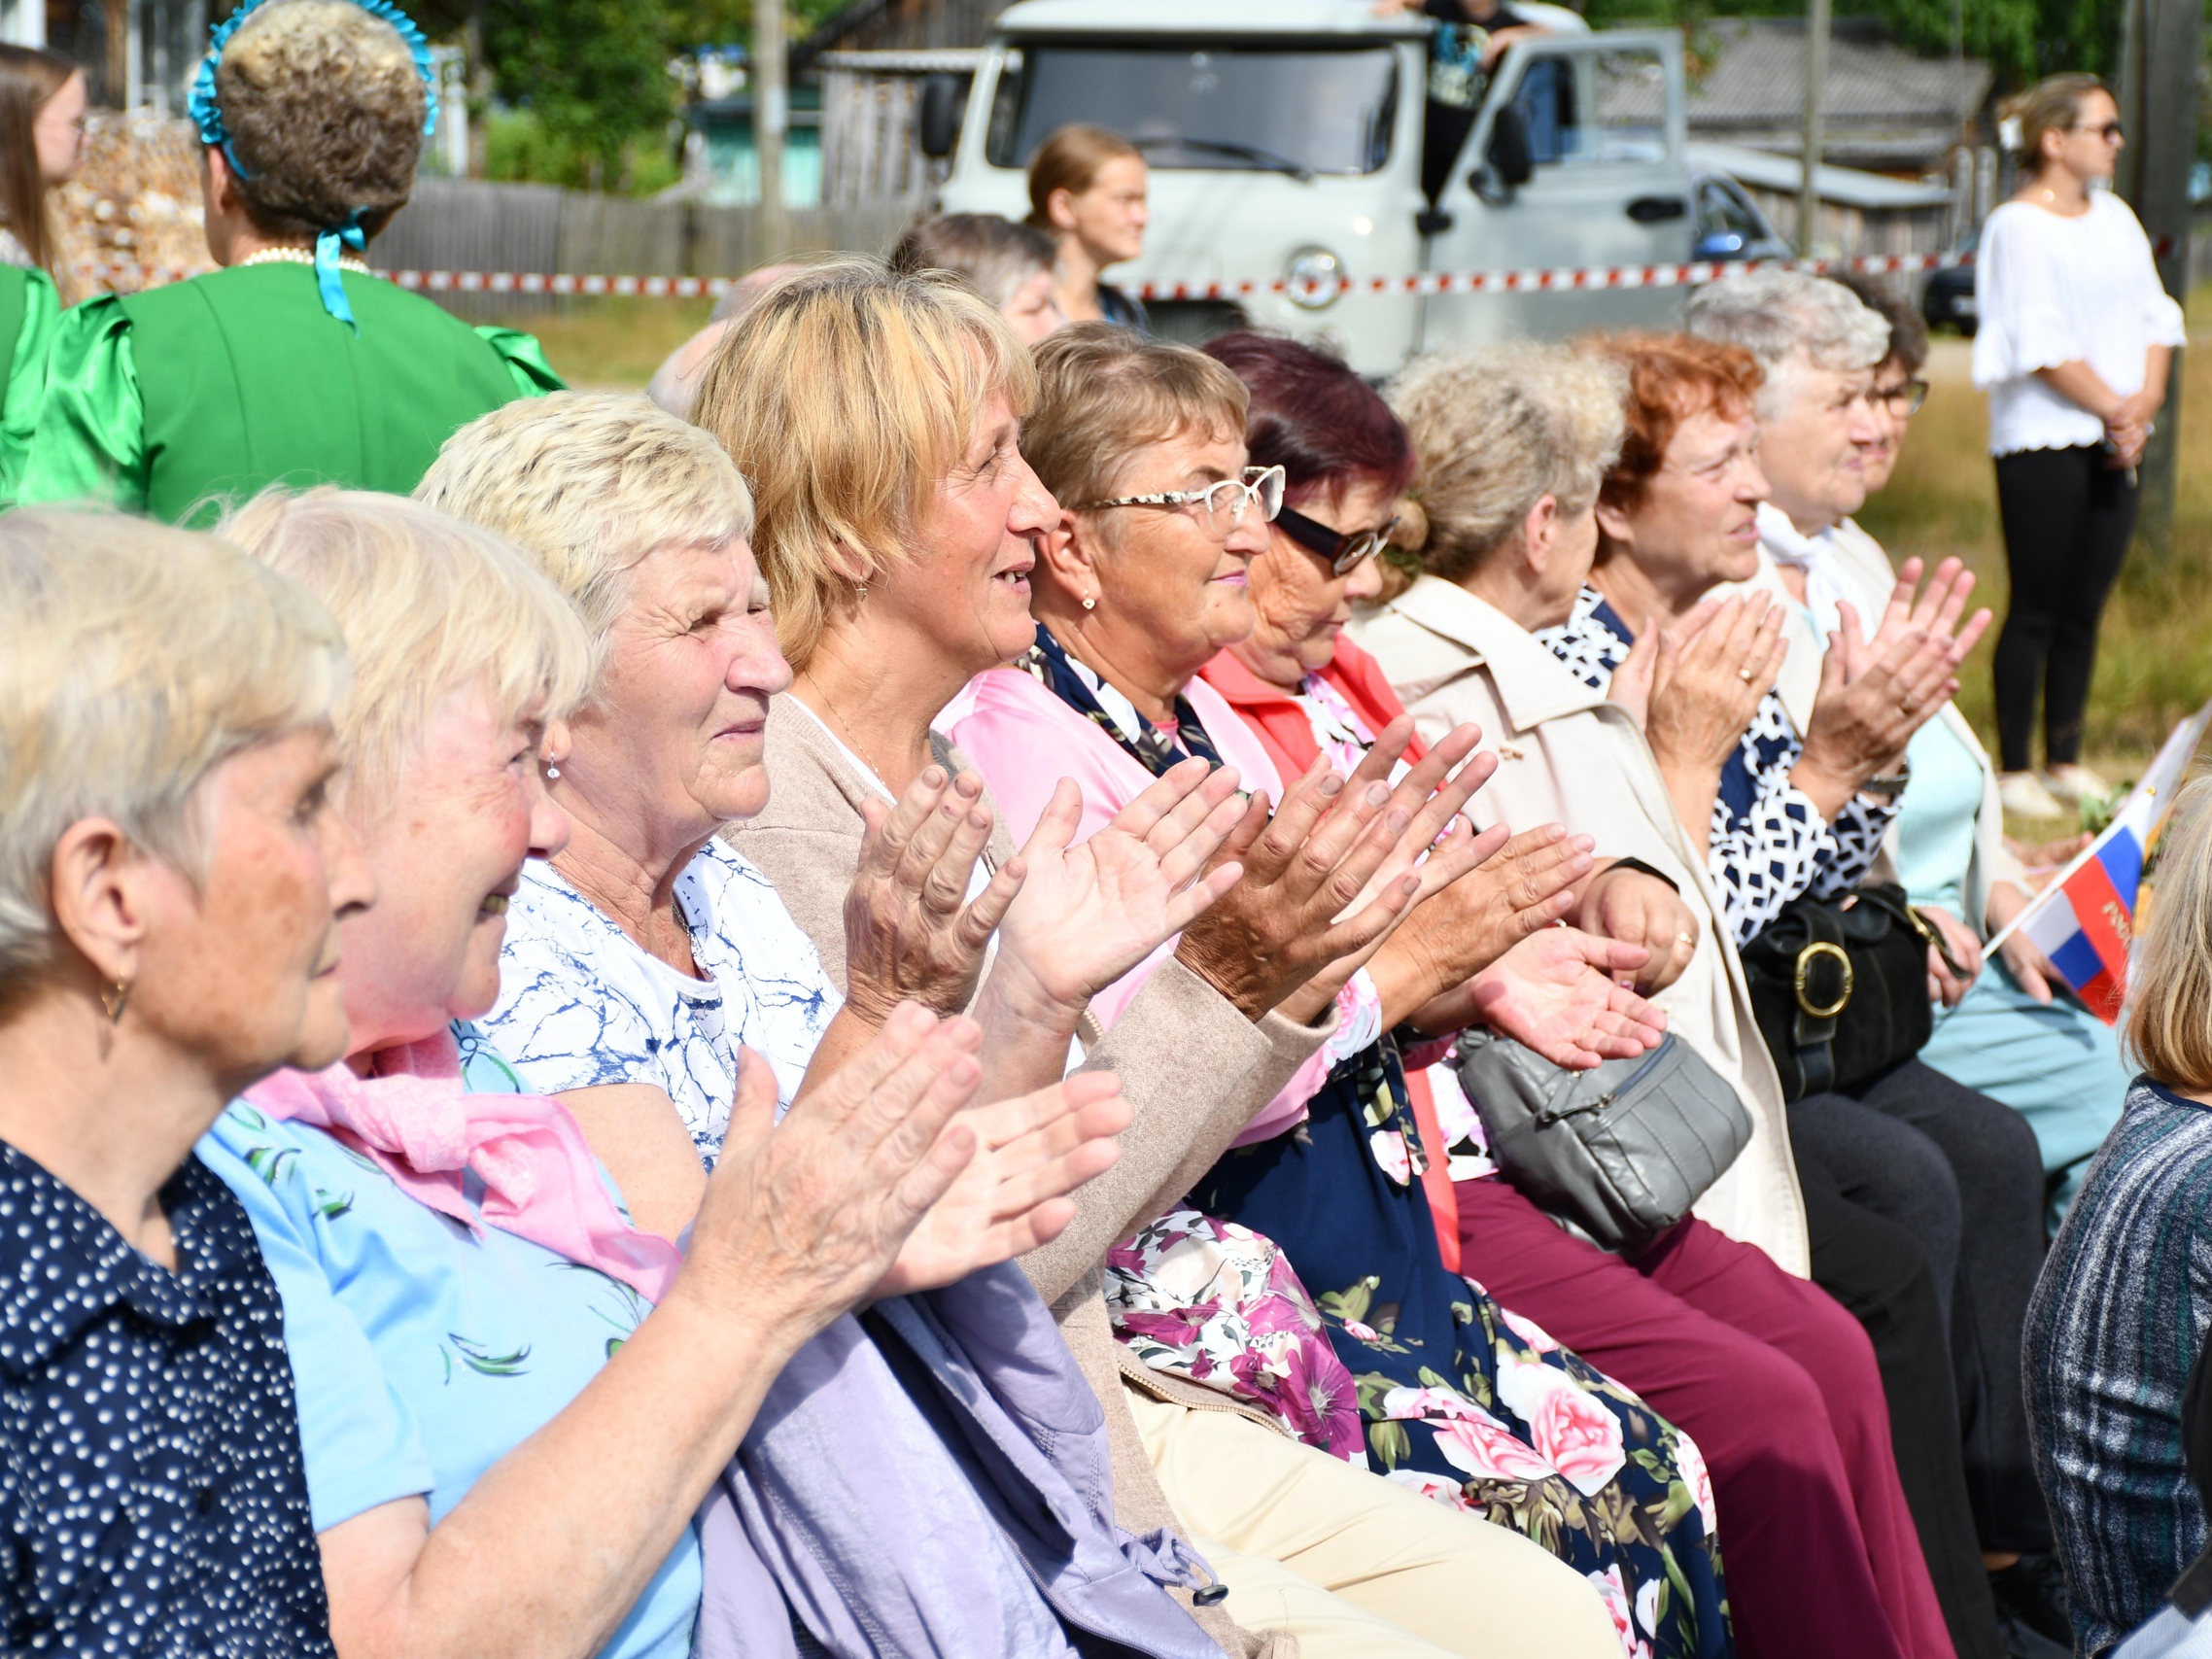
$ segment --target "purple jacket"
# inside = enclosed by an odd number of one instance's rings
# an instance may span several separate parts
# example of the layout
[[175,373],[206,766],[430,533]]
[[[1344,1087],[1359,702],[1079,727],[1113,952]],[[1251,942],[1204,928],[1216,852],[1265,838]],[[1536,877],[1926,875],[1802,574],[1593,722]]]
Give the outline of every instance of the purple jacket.
[[[881,1391],[901,1387],[877,1339],[847,1315],[808,1344],[773,1385],[745,1440],[699,1513],[706,1587],[694,1645],[695,1659],[797,1659],[792,1613],[835,1659],[997,1659],[1004,1651],[997,1581],[984,1562],[942,1529],[908,1524],[933,1510],[916,1463],[886,1442]],[[1017,1267],[1005,1263],[940,1291],[879,1302],[870,1319],[885,1342],[897,1340],[936,1386],[939,1420],[956,1423],[965,1443],[950,1449],[1048,1604],[1067,1626],[1152,1659],[1224,1659],[1222,1651],[1161,1586],[1213,1586],[1206,1565],[1169,1533],[1136,1538],[1114,1526],[1104,1414],[1042,1301]]]

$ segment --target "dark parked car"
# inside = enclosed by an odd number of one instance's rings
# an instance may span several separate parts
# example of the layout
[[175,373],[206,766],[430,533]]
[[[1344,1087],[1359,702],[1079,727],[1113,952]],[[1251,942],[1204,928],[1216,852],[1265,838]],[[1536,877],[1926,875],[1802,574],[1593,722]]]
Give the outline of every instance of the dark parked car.
[[[1931,330],[1952,327],[1969,337],[1977,331],[1979,318],[1974,267],[1969,264],[1940,268],[1930,274],[1921,294],[1921,314]],[[1953,251],[1971,252],[1977,243],[1969,240]]]

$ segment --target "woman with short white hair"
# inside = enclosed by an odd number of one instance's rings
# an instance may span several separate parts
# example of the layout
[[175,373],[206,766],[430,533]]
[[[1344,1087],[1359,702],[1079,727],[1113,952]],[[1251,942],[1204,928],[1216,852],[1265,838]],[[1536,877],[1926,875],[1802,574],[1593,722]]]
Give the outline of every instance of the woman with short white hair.
[[374,886],[327,789],[339,761],[330,722],[347,681],[338,630],[307,595],[219,541],[103,515],[20,511],[0,518],[0,1647],[12,1652],[219,1651],[260,1659],[332,1653],[278,1297],[243,1210],[191,1149],[233,1094],[285,1065],[326,1066],[344,1050],[347,1021],[336,976],[339,921],[373,900]]

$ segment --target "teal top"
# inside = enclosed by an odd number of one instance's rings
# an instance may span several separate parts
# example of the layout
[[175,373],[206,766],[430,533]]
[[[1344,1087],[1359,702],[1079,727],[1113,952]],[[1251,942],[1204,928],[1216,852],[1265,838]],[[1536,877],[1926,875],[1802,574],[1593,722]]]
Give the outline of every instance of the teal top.
[[[272,1119],[237,1101],[199,1143],[196,1154],[242,1201],[281,1296],[314,1525],[319,1533],[386,1503],[423,1495],[434,1527],[495,1464],[572,1403],[650,1309],[642,1296],[623,1283],[496,1227],[467,1227],[407,1195],[380,1167],[316,1127]],[[686,1659],[704,1585],[697,1533],[688,1528],[607,1643],[600,1659]],[[518,1075],[467,1025],[457,1025],[466,1085],[473,1092],[523,1092]],[[481,1189],[470,1179],[467,1198],[478,1205]]]
[[343,273],[360,330],[324,312],[312,269],[293,262],[233,267],[134,295],[101,295],[62,316],[48,358],[46,395],[19,492],[23,503],[91,500],[179,522],[210,519],[209,498],[242,500],[270,483],[322,484],[409,494],[453,431],[504,402],[563,387],[533,336],[506,328],[469,328],[429,300],[369,274]]
[[1914,904],[1945,909],[1980,933],[1987,933],[1987,917],[1964,916],[1964,885],[1974,853],[1976,819],[1984,800],[1984,774],[1979,759],[1940,717],[1925,723],[1908,744],[1911,783],[1903,793],[1893,842],[1900,877]]
[[6,351],[6,379],[0,383],[0,509],[14,504],[30,445],[40,420],[49,353],[60,314],[57,293],[48,273],[34,267],[0,264],[0,351]]

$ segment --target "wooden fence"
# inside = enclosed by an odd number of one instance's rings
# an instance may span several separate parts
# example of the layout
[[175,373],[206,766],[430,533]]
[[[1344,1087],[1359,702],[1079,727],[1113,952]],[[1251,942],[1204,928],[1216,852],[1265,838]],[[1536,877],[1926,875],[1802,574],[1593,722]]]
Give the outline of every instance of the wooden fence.
[[[637,200],[541,186],[427,178],[418,179],[412,198],[370,248],[371,263],[386,269],[546,273],[738,276],[778,257],[834,250],[883,252],[915,215],[905,201],[788,211],[786,244],[774,250],[760,245],[756,208],[714,206],[680,200]],[[543,314],[584,302],[559,296],[447,293],[432,296],[474,322]]]

